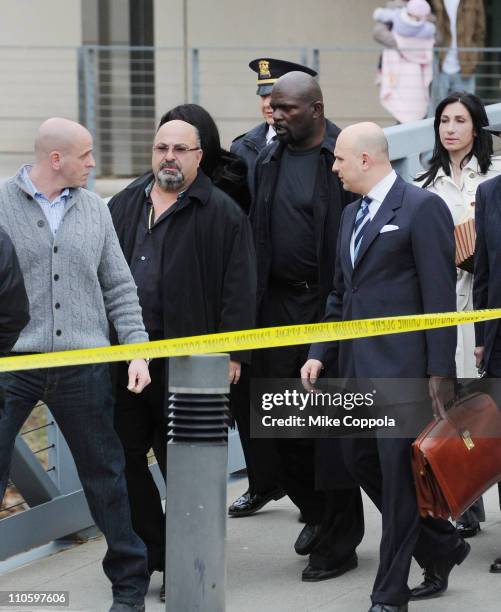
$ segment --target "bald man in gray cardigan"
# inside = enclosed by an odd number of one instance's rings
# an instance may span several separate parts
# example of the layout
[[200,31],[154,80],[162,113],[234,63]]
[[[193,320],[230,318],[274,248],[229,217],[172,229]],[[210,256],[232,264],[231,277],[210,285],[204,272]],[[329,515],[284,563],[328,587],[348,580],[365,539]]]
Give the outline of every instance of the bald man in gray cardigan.
[[[16,175],[0,187],[0,227],[9,235],[17,252],[30,304],[30,321],[15,344],[11,354],[33,353],[109,346],[109,321],[113,324],[121,344],[147,341],[135,285],[119,245],[107,207],[99,197],[83,188],[95,163],[92,152],[92,137],[84,127],[67,119],[51,118],[40,126],[35,143],[35,164],[22,166]],[[112,584],[113,602],[110,612],[144,611],[144,598],[149,582],[145,545],[132,530],[124,471],[123,451],[113,428],[113,402],[108,364],[98,364],[4,373],[0,375],[0,499],[4,496],[15,437],[39,399],[47,403],[72,452],[93,518],[107,539],[108,549],[102,567]],[[139,359],[130,362],[128,390],[138,393],[150,382],[147,361]]]

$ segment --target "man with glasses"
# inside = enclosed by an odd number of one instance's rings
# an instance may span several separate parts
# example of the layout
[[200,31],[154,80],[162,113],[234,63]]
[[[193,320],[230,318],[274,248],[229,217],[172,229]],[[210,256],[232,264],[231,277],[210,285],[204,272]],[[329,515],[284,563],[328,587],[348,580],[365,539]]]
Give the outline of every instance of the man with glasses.
[[[151,340],[246,329],[254,326],[255,294],[256,278],[253,246],[249,221],[235,202],[215,186],[199,167],[203,152],[197,128],[183,121],[175,120],[162,124],[155,135],[152,154],[152,171],[148,177],[142,176],[113,198],[109,204],[112,216],[124,253],[136,282],[146,328]],[[134,395],[117,387],[116,427],[125,449],[127,478],[134,529],[147,545],[150,572],[164,570],[165,522],[159,493],[148,468],[147,453],[152,447],[165,478],[166,462],[166,425],[164,411],[167,383],[165,360],[154,360],[151,365],[153,383],[139,401]],[[230,382],[237,382],[240,376],[240,362],[248,360],[248,355],[240,353],[230,355],[228,378]],[[125,366],[119,366],[118,382],[125,376]]]

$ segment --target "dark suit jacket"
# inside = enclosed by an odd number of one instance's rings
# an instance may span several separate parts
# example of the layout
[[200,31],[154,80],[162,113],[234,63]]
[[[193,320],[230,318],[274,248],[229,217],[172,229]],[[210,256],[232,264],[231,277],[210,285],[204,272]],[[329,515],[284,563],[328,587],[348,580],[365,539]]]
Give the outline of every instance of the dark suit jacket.
[[[360,200],[348,205],[343,212],[338,240],[334,282],[334,287],[327,300],[325,321],[345,320],[451,311],[456,310],[456,271],[454,261],[455,248],[453,219],[445,203],[436,195],[408,184],[398,176],[396,181],[366,230],[354,269],[350,257],[350,244],[354,223]],[[340,375],[349,378],[423,378],[430,375],[455,376],[456,327],[435,330],[387,335],[341,342],[315,344],[310,351],[310,357],[319,359],[328,366],[330,360],[337,359]],[[384,225],[398,225],[398,230],[380,233]]]
[[[475,219],[477,236],[476,241],[474,268],[473,301],[475,309],[494,308],[501,308],[501,175],[479,184],[476,194]],[[498,331],[499,319],[475,324],[476,346],[485,346],[484,357],[484,364],[487,370]]]

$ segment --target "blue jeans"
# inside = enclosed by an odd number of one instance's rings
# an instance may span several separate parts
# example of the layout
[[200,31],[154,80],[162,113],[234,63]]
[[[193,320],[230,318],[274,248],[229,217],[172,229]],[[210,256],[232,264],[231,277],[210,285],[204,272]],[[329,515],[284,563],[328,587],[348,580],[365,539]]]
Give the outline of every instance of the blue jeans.
[[103,569],[112,584],[114,601],[142,603],[149,584],[145,544],[133,531],[130,514],[124,471],[124,457],[122,448],[113,426],[113,402],[108,364],[99,364],[23,371],[0,374],[0,501],[4,494],[7,483],[13,448],[16,436],[37,402],[41,399],[48,405],[71,450],[93,519],[106,538],[108,549],[103,561]]
[[434,76],[431,88],[431,93],[428,117],[434,117],[436,106],[446,97],[453,92],[461,92],[465,91],[469,93],[475,93],[476,81],[475,75],[463,76],[459,73],[449,74],[438,69],[438,65],[435,63]]
[[465,91],[469,93],[474,93],[476,82],[475,75],[464,76],[459,73],[449,74],[441,71],[438,76],[438,94],[441,100],[454,91]]

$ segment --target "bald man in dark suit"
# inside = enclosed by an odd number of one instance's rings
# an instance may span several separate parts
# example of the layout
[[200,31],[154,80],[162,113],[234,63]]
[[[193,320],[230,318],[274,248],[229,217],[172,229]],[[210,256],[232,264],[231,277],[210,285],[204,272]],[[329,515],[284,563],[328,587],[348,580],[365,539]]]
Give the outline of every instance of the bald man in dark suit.
[[[325,320],[334,321],[452,311],[456,309],[453,221],[445,203],[437,196],[408,184],[393,172],[388,155],[388,145],[382,130],[371,122],[351,126],[342,131],[336,143],[334,169],[347,189],[365,196],[344,208],[338,237],[334,287],[327,300]],[[377,436],[370,438],[348,438],[342,440],[343,455],[348,469],[382,513],[383,528],[379,567],[372,593],[370,612],[406,612],[409,600],[433,597],[446,590],[450,571],[468,555],[469,548],[449,521],[419,518],[411,467],[410,438]],[[443,329],[379,336],[342,342],[313,345],[302,371],[302,379],[316,380],[324,366],[337,363],[340,376],[353,379],[429,379],[429,390],[435,410],[439,410],[443,399],[443,389],[450,390],[455,373],[456,328]],[[409,389],[408,398],[387,408],[395,415],[405,415],[405,410],[427,410],[432,418],[427,385],[420,396]],[[407,583],[412,555],[424,569],[424,582],[410,592]]]

